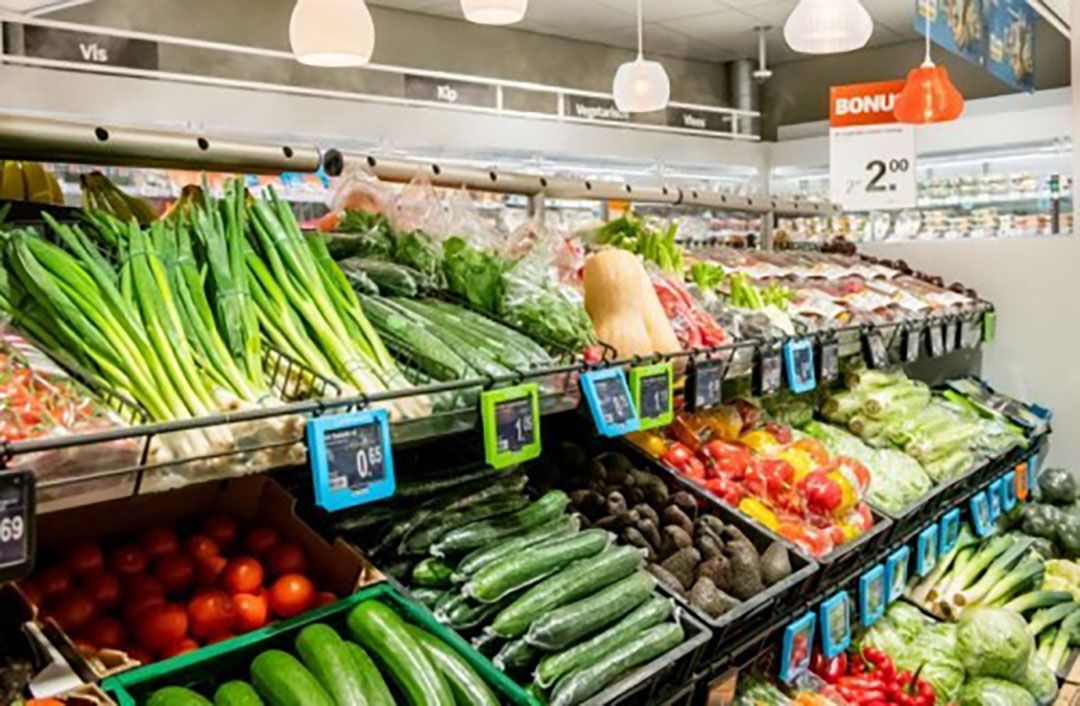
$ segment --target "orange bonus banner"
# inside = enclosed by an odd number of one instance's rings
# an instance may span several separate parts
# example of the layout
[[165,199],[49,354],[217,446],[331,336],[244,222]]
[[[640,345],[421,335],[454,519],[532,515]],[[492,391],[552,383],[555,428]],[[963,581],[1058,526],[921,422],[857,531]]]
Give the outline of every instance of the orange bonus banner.
[[896,96],[903,90],[906,81],[900,80],[833,86],[830,90],[830,126],[834,128],[886,124],[897,122],[893,114]]

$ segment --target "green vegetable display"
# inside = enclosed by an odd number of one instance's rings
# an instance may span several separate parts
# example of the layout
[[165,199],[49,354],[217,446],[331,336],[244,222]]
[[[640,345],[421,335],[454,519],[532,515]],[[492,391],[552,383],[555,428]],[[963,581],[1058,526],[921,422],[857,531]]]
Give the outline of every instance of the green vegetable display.
[[1003,609],[976,609],[966,611],[959,621],[957,629],[957,653],[969,674],[978,677],[993,677],[1018,682],[1026,675],[1029,661],[1034,650],[1034,642],[1022,617],[1015,612]]
[[984,677],[971,680],[964,688],[959,697],[958,706],[1037,706],[1034,697],[1022,687],[1007,681]]

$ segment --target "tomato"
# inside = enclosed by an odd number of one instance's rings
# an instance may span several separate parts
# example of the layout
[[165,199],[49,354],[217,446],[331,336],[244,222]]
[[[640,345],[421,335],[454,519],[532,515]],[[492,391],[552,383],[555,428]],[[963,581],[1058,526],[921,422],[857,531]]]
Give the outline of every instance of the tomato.
[[241,633],[258,629],[266,625],[268,620],[269,608],[268,597],[265,590],[261,590],[257,593],[239,593],[232,596],[237,616],[236,630]]
[[331,604],[337,600],[337,596],[333,593],[326,591],[322,591],[315,594],[312,608],[316,608]]
[[180,550],[180,544],[176,534],[172,530],[162,527],[156,527],[149,530],[144,536],[140,544],[142,548],[148,556],[155,557],[175,553]]
[[149,557],[140,548],[134,545],[127,545],[116,548],[110,555],[110,568],[113,573],[122,577],[145,573]]
[[46,569],[40,572],[34,580],[42,596],[46,602],[70,589],[72,584],[71,574],[65,568],[58,566],[54,566]]
[[189,638],[185,638],[171,646],[161,651],[161,656],[166,659],[195,651],[199,649],[199,645],[196,641]]
[[124,645],[126,638],[124,626],[120,621],[109,617],[100,617],[86,630],[85,638],[100,649],[119,649]]
[[125,598],[130,599],[143,595],[148,595],[165,596],[165,591],[164,587],[157,579],[145,574],[138,574],[127,579],[124,583],[124,592]]
[[272,547],[279,543],[280,539],[280,533],[275,529],[266,526],[254,528],[250,531],[246,537],[244,545],[248,552],[258,557],[262,557]]
[[123,616],[126,622],[130,624],[135,622],[148,610],[165,604],[165,599],[163,594],[159,595],[151,593],[145,593],[138,596],[128,599],[124,605]]
[[80,591],[70,590],[60,595],[55,606],[51,612],[52,616],[60,626],[69,634],[76,634],[88,627],[98,614],[98,606],[88,595]]
[[114,607],[120,603],[121,597],[121,584],[117,578],[109,574],[102,572],[86,576],[81,581],[81,585],[84,591],[94,600],[96,604],[104,608]]
[[230,546],[236,541],[238,534],[238,527],[235,519],[227,516],[210,516],[205,519],[203,529],[205,534],[217,542],[219,547],[226,548]]
[[140,614],[135,622],[135,634],[140,644],[151,652],[160,653],[167,650],[185,638],[189,627],[189,620],[186,611],[180,605],[163,603],[148,608]]
[[220,556],[220,548],[217,542],[210,537],[204,534],[197,534],[190,537],[187,541],[185,546],[187,552],[192,558],[197,560]]
[[64,702],[53,698],[35,698],[25,702],[26,706],[65,706]]
[[252,593],[261,587],[264,579],[264,571],[262,565],[255,559],[248,557],[237,557],[229,561],[224,573],[223,582],[226,589],[233,593]]
[[223,591],[206,591],[195,596],[188,604],[188,616],[190,620],[192,634],[197,637],[209,638],[232,630],[236,623],[237,617],[236,609],[230,596]]
[[100,548],[95,544],[88,541],[80,541],[67,554],[64,563],[73,574],[89,574],[104,571],[104,557]]
[[273,547],[268,554],[269,571],[271,575],[276,576],[287,574],[301,574],[305,572],[307,567],[306,555],[302,547],[294,543],[280,543]]
[[44,598],[40,590],[37,585],[29,581],[23,581],[18,583],[18,588],[29,603],[34,606],[41,607],[44,602]]
[[176,553],[161,556],[155,560],[154,576],[162,584],[167,594],[174,595],[184,592],[194,584],[196,567],[194,561],[186,555]]
[[273,614],[282,618],[289,618],[304,612],[310,608],[314,599],[314,587],[308,578],[299,574],[288,574],[278,579],[272,586],[269,593],[269,605]]
[[227,566],[228,562],[226,559],[220,556],[213,556],[202,559],[196,559],[196,580],[199,586],[214,586],[218,585]]

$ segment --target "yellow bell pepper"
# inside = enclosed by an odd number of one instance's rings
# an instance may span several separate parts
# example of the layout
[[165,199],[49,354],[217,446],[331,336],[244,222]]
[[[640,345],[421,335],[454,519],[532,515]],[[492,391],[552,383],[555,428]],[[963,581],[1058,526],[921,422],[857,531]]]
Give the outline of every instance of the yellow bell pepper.
[[769,529],[774,531],[778,529],[779,525],[779,520],[775,514],[761,501],[755,498],[745,498],[739,502],[738,507],[740,511]]

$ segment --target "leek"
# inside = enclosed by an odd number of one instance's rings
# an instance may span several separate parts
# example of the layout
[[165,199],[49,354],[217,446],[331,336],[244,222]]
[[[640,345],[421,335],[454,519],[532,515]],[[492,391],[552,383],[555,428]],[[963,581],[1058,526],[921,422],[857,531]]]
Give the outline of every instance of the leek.
[[1005,604],[1024,589],[1030,587],[1037,587],[1042,580],[1043,570],[1043,562],[1037,558],[1031,558],[1023,561],[979,600],[977,605],[988,606],[997,606]]
[[1005,609],[1020,613],[1040,608],[1048,608],[1063,603],[1072,603],[1071,593],[1059,591],[1033,591],[1010,601],[1003,606]]
[[1050,607],[1043,608],[1037,611],[1029,622],[1029,630],[1033,636],[1036,636],[1045,630],[1057,624],[1069,616],[1078,609],[1080,609],[1080,605],[1072,601],[1071,598]]
[[1023,537],[1016,540],[988,566],[979,580],[967,588],[952,595],[951,599],[954,604],[960,607],[976,603],[980,600],[997,585],[1004,582],[1008,573],[1030,547],[1033,541],[1031,537]]

